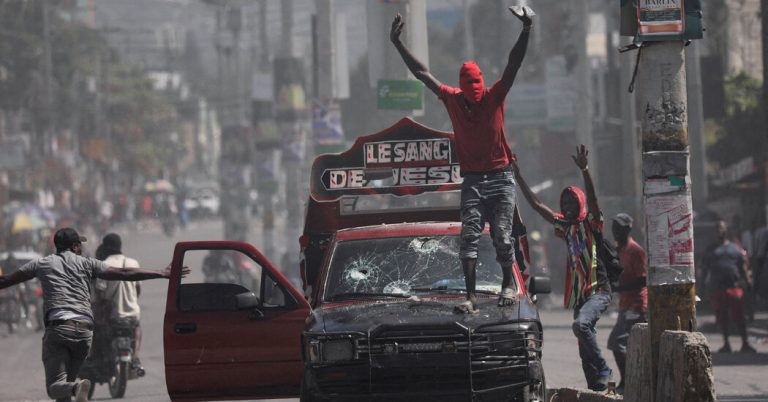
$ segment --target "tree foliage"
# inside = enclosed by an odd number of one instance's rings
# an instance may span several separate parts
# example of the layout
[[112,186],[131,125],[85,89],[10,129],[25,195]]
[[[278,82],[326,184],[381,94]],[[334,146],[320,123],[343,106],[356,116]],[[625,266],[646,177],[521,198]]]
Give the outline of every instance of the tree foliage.
[[49,14],[48,22],[51,54],[51,114],[47,113],[46,63],[42,0],[0,0],[0,110],[25,111],[32,117],[32,126],[39,132],[50,125],[58,130],[69,129],[84,142],[90,138],[105,137],[111,140],[111,153],[105,157],[119,159],[121,165],[141,174],[152,174],[172,160],[178,146],[173,136],[177,131],[177,112],[172,95],[155,91],[146,72],[122,61],[99,30],[88,27],[76,17],[76,9],[64,2],[48,2]]
[[708,155],[712,161],[723,167],[734,163],[748,156],[755,155],[755,150],[760,148],[760,137],[764,132],[764,109],[761,101],[762,83],[742,73],[738,75],[727,77],[724,84],[725,88],[725,117],[714,124],[710,122],[707,126],[709,132],[707,136]]

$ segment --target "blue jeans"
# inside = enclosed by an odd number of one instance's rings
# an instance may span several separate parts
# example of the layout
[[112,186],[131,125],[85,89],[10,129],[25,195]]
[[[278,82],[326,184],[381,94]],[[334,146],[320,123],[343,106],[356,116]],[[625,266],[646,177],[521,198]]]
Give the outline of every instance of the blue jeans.
[[581,305],[576,307],[574,311],[574,320],[572,326],[573,331],[578,341],[579,354],[582,361],[582,367],[589,387],[596,382],[602,372],[610,371],[606,361],[603,357],[597,342],[597,334],[596,325],[601,315],[608,307],[611,301],[611,293],[599,290],[591,296]]
[[515,261],[514,246],[515,240],[512,235],[513,217],[516,196],[513,172],[502,171],[488,174],[466,174],[462,183],[461,198],[461,219],[462,223],[460,253],[460,260],[477,259],[478,253],[478,245],[486,222],[490,223],[490,231],[498,262],[503,266],[510,266]]
[[64,324],[60,325],[47,327],[43,339],[42,358],[45,369],[47,395],[57,401],[70,401],[79,370],[88,354],[91,345],[93,333],[91,329]]

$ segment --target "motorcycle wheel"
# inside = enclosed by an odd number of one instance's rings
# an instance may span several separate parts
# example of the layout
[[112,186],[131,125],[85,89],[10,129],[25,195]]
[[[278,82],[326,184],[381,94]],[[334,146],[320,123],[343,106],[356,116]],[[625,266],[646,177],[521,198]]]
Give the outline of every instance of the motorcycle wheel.
[[123,398],[125,394],[128,377],[128,363],[126,362],[117,361],[114,375],[110,378],[109,382],[109,386],[110,396],[113,398]]

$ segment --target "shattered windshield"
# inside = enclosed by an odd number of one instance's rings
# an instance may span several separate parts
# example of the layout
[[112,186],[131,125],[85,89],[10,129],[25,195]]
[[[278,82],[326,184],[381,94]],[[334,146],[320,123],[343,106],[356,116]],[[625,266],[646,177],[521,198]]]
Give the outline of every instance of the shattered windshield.
[[[465,290],[464,275],[458,254],[460,240],[458,235],[439,236],[392,237],[344,241],[337,244],[332,257],[324,300],[339,300],[344,298],[369,297],[403,297],[444,292],[461,292]],[[502,279],[501,269],[495,258],[495,253],[489,236],[485,235],[480,240],[477,270],[477,292],[499,293]],[[510,286],[516,286],[515,280]]]

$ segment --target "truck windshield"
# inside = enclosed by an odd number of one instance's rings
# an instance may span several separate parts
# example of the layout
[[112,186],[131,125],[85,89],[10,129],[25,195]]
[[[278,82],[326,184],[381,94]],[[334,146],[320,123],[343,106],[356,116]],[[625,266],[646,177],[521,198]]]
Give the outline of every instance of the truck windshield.
[[[338,243],[333,253],[325,289],[324,300],[335,300],[337,295],[353,294],[360,295],[422,295],[426,293],[453,292],[463,292],[465,288],[464,276],[459,257],[459,235],[454,235],[437,236],[391,237],[344,241]],[[495,258],[495,251],[488,235],[484,235],[480,241],[477,271],[477,289],[479,293],[499,293],[502,279],[501,269]],[[513,277],[511,287],[518,287]]]

